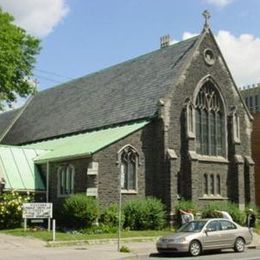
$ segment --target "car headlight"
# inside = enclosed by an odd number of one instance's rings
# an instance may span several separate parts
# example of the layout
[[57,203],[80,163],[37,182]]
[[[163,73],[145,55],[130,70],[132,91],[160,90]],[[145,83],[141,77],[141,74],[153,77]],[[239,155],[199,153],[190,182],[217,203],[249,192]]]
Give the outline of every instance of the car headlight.
[[183,243],[187,240],[184,238],[178,238],[180,239],[175,239],[174,242],[177,243]]

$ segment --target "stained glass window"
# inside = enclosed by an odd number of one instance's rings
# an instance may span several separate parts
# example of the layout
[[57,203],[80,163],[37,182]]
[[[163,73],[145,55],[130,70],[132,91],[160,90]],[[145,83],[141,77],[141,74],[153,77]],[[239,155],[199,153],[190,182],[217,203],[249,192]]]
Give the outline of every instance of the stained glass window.
[[121,152],[120,158],[121,170],[121,189],[128,190],[136,190],[136,178],[138,163],[138,155],[136,151],[130,146],[126,146]]
[[74,167],[71,165],[65,165],[58,168],[58,195],[61,196],[66,196],[72,194],[74,191]]
[[196,98],[196,136],[196,149],[197,153],[204,155],[217,156],[225,156],[225,121],[223,103],[221,99],[218,91],[211,82],[206,82],[201,88]]

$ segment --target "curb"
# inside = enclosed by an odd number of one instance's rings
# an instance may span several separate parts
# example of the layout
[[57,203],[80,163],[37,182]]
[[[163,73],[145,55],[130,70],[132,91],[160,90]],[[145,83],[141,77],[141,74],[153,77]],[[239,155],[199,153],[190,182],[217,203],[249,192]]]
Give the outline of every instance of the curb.
[[[116,239],[96,239],[84,240],[80,240],[60,241],[48,241],[47,243],[47,247],[56,247],[69,246],[86,244],[87,245],[95,245],[110,244],[114,244],[118,243],[118,239],[114,238]],[[120,241],[125,243],[136,242],[154,242],[160,237],[134,237],[132,238],[121,238]]]
[[260,249],[260,245],[257,245],[254,244],[246,246],[247,249]]
[[256,249],[258,247],[255,245],[249,245],[245,247],[248,249]]

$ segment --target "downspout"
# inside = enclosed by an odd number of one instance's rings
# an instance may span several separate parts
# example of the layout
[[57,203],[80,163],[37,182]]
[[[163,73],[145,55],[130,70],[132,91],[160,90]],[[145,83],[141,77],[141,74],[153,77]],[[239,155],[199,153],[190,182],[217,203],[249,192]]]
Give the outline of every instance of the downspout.
[[47,161],[47,165],[46,180],[46,202],[49,202],[49,172],[50,166],[49,165],[49,161]]

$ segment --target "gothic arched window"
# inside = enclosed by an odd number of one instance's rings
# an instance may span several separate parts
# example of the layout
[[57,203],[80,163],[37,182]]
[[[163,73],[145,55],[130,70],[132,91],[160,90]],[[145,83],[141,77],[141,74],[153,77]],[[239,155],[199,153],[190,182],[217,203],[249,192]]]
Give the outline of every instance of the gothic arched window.
[[58,168],[58,196],[67,196],[74,193],[74,179],[75,171],[74,166],[70,165],[63,165]]
[[204,190],[204,194],[206,194],[207,196],[208,192],[208,175],[206,174],[204,174],[204,180],[203,184]]
[[214,176],[212,173],[210,176],[210,194],[213,195],[215,194],[215,183]]
[[217,156],[225,156],[225,119],[224,106],[222,100],[218,91],[214,85],[209,81],[202,86],[197,95],[195,105],[195,109],[196,113],[195,117],[196,123],[196,149],[197,153],[204,155]]
[[203,176],[203,196],[221,196],[221,179],[219,174],[215,174],[205,173]]
[[125,147],[120,151],[119,155],[120,163],[121,183],[121,189],[124,190],[136,190],[137,188],[137,176],[138,158],[138,154],[135,149],[131,146],[130,145]]
[[236,143],[240,143],[240,120],[239,115],[237,109],[237,107],[233,107],[231,115],[232,115],[232,130],[233,142]]
[[217,175],[216,178],[216,182],[217,194],[220,195],[221,193],[221,188],[220,175]]

